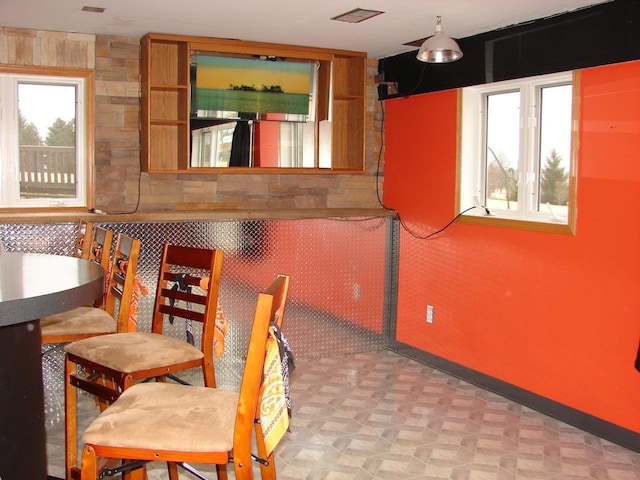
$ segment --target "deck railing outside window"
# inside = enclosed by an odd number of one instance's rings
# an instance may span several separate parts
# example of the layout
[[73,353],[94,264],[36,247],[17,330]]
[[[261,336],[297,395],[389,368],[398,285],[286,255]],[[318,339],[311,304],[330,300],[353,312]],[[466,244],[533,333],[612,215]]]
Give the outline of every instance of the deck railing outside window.
[[20,146],[20,170],[19,174],[20,184],[20,198],[50,198],[73,198],[76,194],[76,147],[40,146]]

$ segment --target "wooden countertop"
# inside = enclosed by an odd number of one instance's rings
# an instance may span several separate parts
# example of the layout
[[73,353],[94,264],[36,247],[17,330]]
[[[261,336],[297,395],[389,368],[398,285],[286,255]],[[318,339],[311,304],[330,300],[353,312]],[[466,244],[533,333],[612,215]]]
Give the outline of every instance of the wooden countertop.
[[186,221],[204,221],[250,219],[277,219],[290,220],[305,219],[370,217],[381,218],[391,218],[397,215],[395,211],[381,208],[363,209],[353,209],[340,208],[336,209],[279,209],[229,210],[196,210],[145,212],[126,213],[120,212],[108,212],[100,214],[80,211],[73,212],[27,213],[10,212],[0,214],[0,224],[31,224],[76,222],[82,218],[98,223],[162,223]]

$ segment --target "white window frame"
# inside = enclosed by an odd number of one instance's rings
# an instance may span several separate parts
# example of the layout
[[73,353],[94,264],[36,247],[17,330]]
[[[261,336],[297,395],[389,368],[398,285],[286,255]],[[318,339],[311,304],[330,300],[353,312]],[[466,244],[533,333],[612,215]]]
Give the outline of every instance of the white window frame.
[[[459,118],[460,134],[458,156],[458,184],[457,207],[458,213],[462,213],[462,220],[472,223],[485,223],[529,229],[537,229],[536,224],[543,224],[539,229],[570,233],[574,230],[576,203],[575,193],[576,189],[577,109],[578,74],[573,72],[564,72],[556,74],[552,74],[462,88],[459,99],[460,103]],[[529,190],[519,191],[518,210],[499,210],[495,211],[472,207],[483,205],[485,196],[486,135],[485,126],[486,113],[484,108],[487,95],[517,90],[521,93],[519,177],[518,181],[519,189],[533,178],[536,185]],[[534,203],[530,199],[539,192],[540,172],[536,165],[539,157],[539,124],[536,113],[538,93],[543,87],[572,84],[571,146],[569,157],[569,195],[568,216],[561,216],[549,210],[535,211]]]
[[[93,71],[82,69],[72,69],[52,67],[36,67],[0,66],[0,211],[20,211],[63,210],[69,209],[82,210],[92,207],[91,188],[93,157],[93,105]],[[20,199],[19,172],[18,91],[19,83],[59,85],[69,85],[76,88],[76,116],[75,120],[76,138],[76,168],[75,172],[76,194],[74,198],[53,199],[49,198]]]

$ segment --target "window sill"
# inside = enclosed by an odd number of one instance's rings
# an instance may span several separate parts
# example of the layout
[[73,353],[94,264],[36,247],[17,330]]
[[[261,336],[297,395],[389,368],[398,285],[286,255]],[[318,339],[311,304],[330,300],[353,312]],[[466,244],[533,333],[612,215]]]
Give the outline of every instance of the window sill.
[[575,228],[570,220],[570,224],[562,224],[546,222],[541,222],[520,220],[503,218],[492,216],[462,215],[457,222],[461,223],[497,227],[531,231],[569,235],[575,235]]

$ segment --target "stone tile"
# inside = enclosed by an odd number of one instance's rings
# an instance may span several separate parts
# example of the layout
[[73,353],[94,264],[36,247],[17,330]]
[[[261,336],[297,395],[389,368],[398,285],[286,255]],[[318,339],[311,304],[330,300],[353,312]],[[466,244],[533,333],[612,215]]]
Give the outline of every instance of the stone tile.
[[[293,415],[290,430],[276,450],[276,466],[279,480],[528,480],[640,480],[640,455],[628,450],[428,367],[388,351],[377,351],[311,359],[296,359],[296,369],[292,378]],[[49,474],[63,477],[64,439],[62,421],[48,423]],[[85,426],[97,414],[89,396],[81,398],[80,424]],[[164,464],[151,464],[148,469],[150,480],[167,479]],[[215,479],[215,469],[210,466],[197,466],[208,478]],[[195,478],[181,471],[180,479]],[[259,479],[259,468],[254,466],[255,477]],[[229,467],[229,479],[234,480],[233,470]]]

